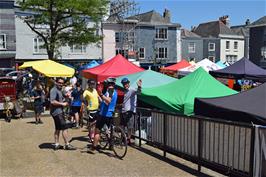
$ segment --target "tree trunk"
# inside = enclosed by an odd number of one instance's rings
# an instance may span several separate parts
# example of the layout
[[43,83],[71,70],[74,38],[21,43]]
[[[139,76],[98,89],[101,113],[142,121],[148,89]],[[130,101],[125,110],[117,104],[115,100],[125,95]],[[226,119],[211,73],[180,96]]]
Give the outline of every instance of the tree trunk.
[[48,59],[53,60],[54,58],[54,49],[49,49],[51,50],[47,51],[48,55]]

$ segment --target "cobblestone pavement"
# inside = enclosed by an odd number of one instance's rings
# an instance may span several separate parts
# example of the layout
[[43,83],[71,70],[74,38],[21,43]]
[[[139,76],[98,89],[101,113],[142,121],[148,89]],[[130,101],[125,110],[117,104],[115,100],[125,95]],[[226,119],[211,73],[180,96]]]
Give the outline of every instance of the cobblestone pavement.
[[[0,119],[0,176],[32,176],[51,176],[55,177],[62,176],[218,176],[218,174],[203,168],[204,174],[196,171],[197,167],[196,165],[174,156],[168,155],[167,158],[163,158],[162,152],[146,145],[143,149],[129,147],[126,157],[122,160],[118,159],[113,156],[113,152],[107,151],[104,153],[95,152],[94,154],[88,153],[86,148],[87,142],[86,135],[88,134],[84,128],[70,130],[69,133],[73,139],[72,144],[79,148],[74,151],[67,151],[63,150],[55,151],[52,148],[54,127],[52,118],[48,115],[44,115],[42,121],[43,119],[44,124],[35,125],[33,115],[28,113],[28,117],[24,118],[25,119],[14,120],[10,123],[6,123],[4,119]],[[62,136],[59,143],[63,144]]]

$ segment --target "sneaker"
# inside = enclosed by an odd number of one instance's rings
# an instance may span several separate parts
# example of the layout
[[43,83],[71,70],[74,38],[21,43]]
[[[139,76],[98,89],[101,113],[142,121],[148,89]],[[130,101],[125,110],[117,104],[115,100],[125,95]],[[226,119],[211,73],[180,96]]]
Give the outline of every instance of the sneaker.
[[114,150],[114,146],[113,145],[109,145],[108,149],[110,150]]
[[65,150],[76,150],[77,148],[70,144],[66,145],[65,146]]
[[61,145],[55,145],[54,148],[55,151],[61,149],[63,149],[63,146]]
[[101,149],[100,145],[94,146],[92,144],[91,149],[91,151],[95,151],[95,150],[99,151]]
[[43,121],[39,120],[38,122],[39,124],[43,124]]

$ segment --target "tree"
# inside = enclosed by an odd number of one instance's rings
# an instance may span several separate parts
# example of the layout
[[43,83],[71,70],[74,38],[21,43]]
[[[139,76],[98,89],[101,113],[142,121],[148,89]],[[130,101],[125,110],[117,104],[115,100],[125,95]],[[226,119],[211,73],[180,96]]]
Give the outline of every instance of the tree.
[[[49,59],[54,59],[55,54],[59,47],[67,44],[72,45],[79,45],[99,42],[103,38],[100,36],[95,34],[97,26],[107,11],[108,0],[20,0],[18,3],[22,10],[29,12],[30,15],[23,16],[19,17],[29,26],[29,28],[33,31],[44,41],[44,47],[46,48]],[[94,22],[94,25],[89,25],[90,22]]]

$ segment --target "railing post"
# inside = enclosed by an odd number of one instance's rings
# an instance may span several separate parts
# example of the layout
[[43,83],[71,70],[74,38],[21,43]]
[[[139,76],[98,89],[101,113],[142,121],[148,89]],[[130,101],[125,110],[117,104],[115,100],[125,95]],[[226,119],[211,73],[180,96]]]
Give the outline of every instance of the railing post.
[[166,132],[167,128],[167,120],[166,122],[167,118],[167,117],[165,113],[163,115],[163,156],[166,157],[166,150],[167,136],[167,130]]
[[203,139],[202,132],[202,120],[198,119],[198,172],[201,172],[201,167],[202,151],[202,137]]
[[139,111],[138,114],[138,124],[139,138],[139,147],[141,147],[141,115]]
[[253,177],[253,173],[254,159],[254,154],[255,138],[255,126],[252,126],[251,133],[251,143],[250,147],[251,145],[250,150],[250,161],[249,166],[250,164],[249,169],[249,176],[252,177]]

